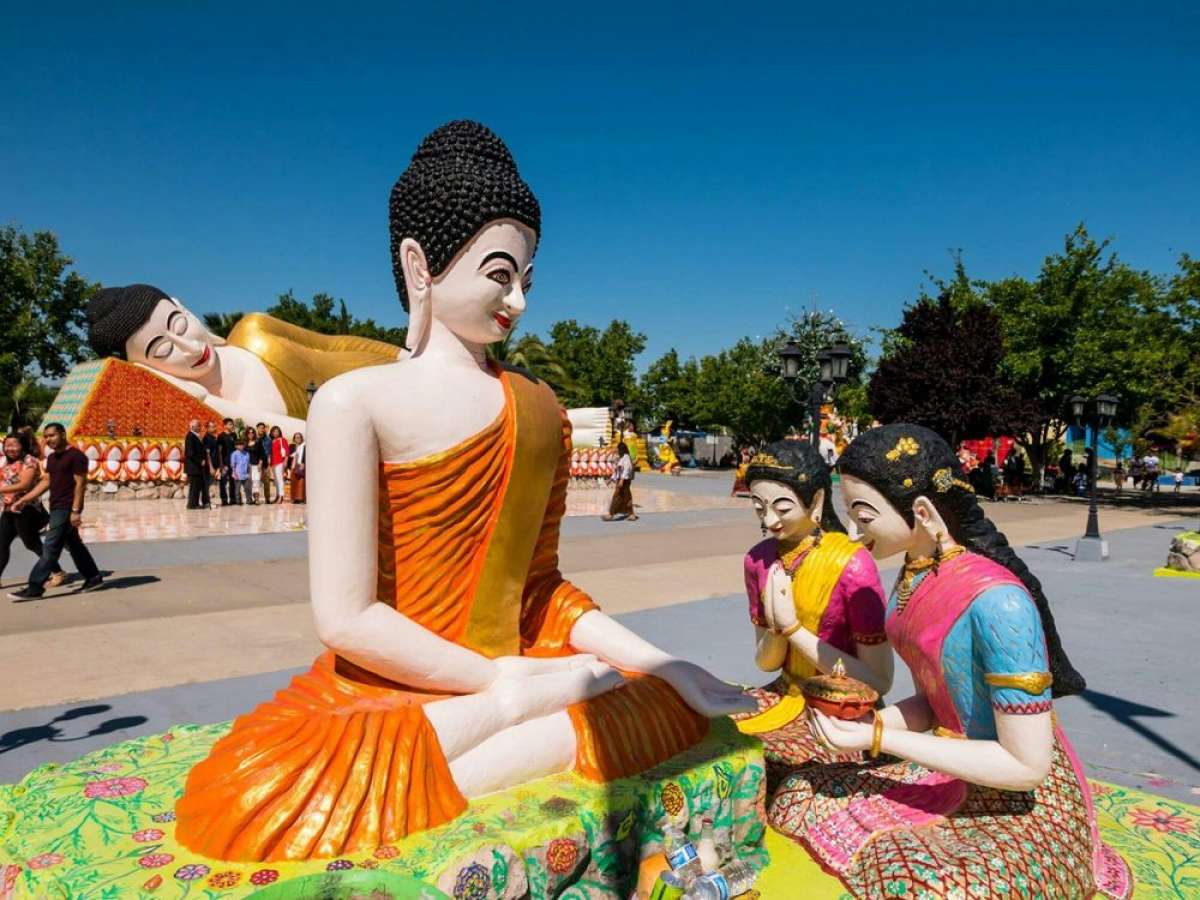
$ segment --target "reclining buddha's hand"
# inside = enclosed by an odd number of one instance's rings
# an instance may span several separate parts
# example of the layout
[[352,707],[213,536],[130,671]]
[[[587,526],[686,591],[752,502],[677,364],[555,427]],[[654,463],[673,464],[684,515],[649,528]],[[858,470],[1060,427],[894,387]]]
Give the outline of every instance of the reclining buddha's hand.
[[693,710],[705,717],[712,718],[739,713],[749,713],[757,710],[757,703],[739,688],[718,678],[696,664],[683,660],[673,660],[664,666],[649,673],[667,682]]
[[589,654],[579,654],[574,656],[547,658],[510,656],[494,659],[497,675],[486,691],[494,696],[498,708],[509,722],[516,724],[560,712],[575,704],[598,696],[621,686],[625,680],[618,671]]

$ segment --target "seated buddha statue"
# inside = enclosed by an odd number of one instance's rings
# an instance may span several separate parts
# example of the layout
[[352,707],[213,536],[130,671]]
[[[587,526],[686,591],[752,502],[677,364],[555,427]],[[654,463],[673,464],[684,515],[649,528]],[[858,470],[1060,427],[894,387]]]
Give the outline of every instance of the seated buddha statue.
[[888,604],[885,627],[890,643],[912,672],[916,694],[856,721],[832,718],[813,708],[808,712],[816,737],[834,751],[868,752],[867,760],[811,764],[784,778],[769,804],[770,825],[798,840],[858,898],[890,896],[1000,898],[1035,894],[1054,898],[1128,897],[1133,883],[1124,860],[1099,840],[1089,786],[1079,761],[1053,714],[1052,698],[1082,692],[1085,683],[1064,653],[1043,588],[981,509],[951,447],[938,434],[917,425],[893,424],[869,430],[853,441],[839,460],[843,494],[851,521],[876,559],[904,553],[904,563]]
[[365,366],[397,361],[401,348],[380,341],[354,336],[326,336],[257,312],[242,317],[224,340],[211,332],[184,304],[151,285],[136,284],[102,289],[89,301],[89,341],[98,356],[114,356],[148,369],[227,417],[278,424],[285,432],[304,431],[309,385],[319,386],[336,375]]
[[558,551],[572,445],[568,418],[549,387],[526,373],[489,362],[484,348],[508,335],[526,309],[540,227],[540,208],[504,143],[483,125],[458,120],[427,135],[390,194],[391,249],[398,294],[410,317],[406,359],[334,377],[316,396],[309,417],[307,468],[310,588],[316,631],[328,651],[273,699],[240,718],[189,776],[177,809],[177,839],[205,857],[235,860],[295,860],[360,852],[455,819],[473,798],[567,770],[598,783],[641,773],[692,746],[708,732],[709,718],[754,708],[738,690],[687,661],[671,657],[610,618],[559,572]]
[[834,758],[814,737],[804,714],[803,680],[818,673],[829,674],[840,660],[849,673],[883,695],[890,689],[893,673],[893,655],[884,632],[884,594],[875,563],[866,547],[848,538],[833,506],[830,469],[812,443],[784,439],[766,447],[749,461],[746,476],[754,510],[759,518],[765,538],[747,553],[743,564],[751,622],[754,628],[757,666],[765,671],[779,674],[771,684],[749,691],[759,705],[758,713],[738,720],[739,730],[761,737],[772,783],[791,769],[813,760]]

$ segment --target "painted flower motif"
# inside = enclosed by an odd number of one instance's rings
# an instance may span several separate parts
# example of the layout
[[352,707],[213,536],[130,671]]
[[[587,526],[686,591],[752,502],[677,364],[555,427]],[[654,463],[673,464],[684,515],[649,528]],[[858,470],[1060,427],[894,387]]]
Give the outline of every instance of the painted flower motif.
[[481,864],[473,863],[459,871],[453,890],[453,897],[457,900],[486,900],[489,894],[491,886],[491,879],[487,870]]
[[157,890],[163,882],[162,876],[157,874],[146,880],[143,885],[143,890],[150,892]]
[[354,867],[354,863],[347,859],[337,859],[330,862],[326,867],[326,871],[339,871],[351,869]]
[[183,866],[176,870],[174,876],[177,880],[184,881],[191,881],[199,879],[208,874],[210,870],[209,866],[202,864],[189,864]]
[[1093,796],[1104,796],[1112,793],[1112,788],[1106,785],[1096,782],[1088,782]]
[[271,869],[263,869],[255,872],[251,875],[249,880],[251,884],[258,886],[271,884],[279,878],[279,871]]
[[378,847],[374,850],[373,854],[374,858],[383,860],[392,859],[399,855],[399,851],[396,847],[386,845]]
[[231,888],[237,885],[241,878],[241,873],[232,870],[215,873],[208,880],[208,884],[212,887],[219,889],[226,889]]
[[164,743],[168,743],[175,739],[172,733],[168,732],[160,736],[161,741]]
[[159,823],[166,823],[175,821],[176,817],[174,811],[165,811],[152,816],[152,821]]
[[124,767],[118,763],[103,763],[96,767],[97,770],[104,773],[113,773],[121,771]]
[[719,799],[726,799],[732,794],[732,787],[733,773],[731,767],[725,763],[720,763],[715,766],[714,771],[716,787],[716,792]]
[[132,834],[132,838],[135,842],[144,843],[148,843],[160,840],[165,835],[161,829],[153,828],[138,830]]
[[558,838],[549,843],[546,853],[547,865],[554,874],[566,874],[573,870],[578,859],[578,850],[574,841],[567,838]]
[[377,860],[370,858],[366,858],[357,863],[358,868],[373,870],[379,868],[379,863]]
[[1136,827],[1151,828],[1162,833],[1175,833],[1184,834],[1193,831],[1195,823],[1185,816],[1172,814],[1166,811],[1149,809],[1141,807],[1130,811],[1130,817]]
[[673,818],[684,811],[686,803],[686,799],[682,790],[678,784],[672,782],[666,784],[662,789],[661,795],[663,807],[667,814]]
[[485,824],[481,822],[473,823],[472,829],[475,834],[481,834],[485,833],[487,829]]
[[85,797],[92,799],[114,799],[132,795],[141,792],[148,785],[144,779],[136,777],[127,777],[125,778],[115,778],[99,781],[93,781],[86,784],[84,790]]
[[138,861],[141,866],[145,868],[158,868],[166,865],[173,861],[174,855],[167,853],[155,853],[142,856]]
[[10,896],[15,887],[16,882],[22,870],[20,866],[13,864],[9,864],[3,868],[3,881],[0,885],[0,892],[5,896]]
[[44,853],[33,857],[27,861],[27,865],[31,870],[46,869],[62,863],[65,859],[62,855],[55,853]]

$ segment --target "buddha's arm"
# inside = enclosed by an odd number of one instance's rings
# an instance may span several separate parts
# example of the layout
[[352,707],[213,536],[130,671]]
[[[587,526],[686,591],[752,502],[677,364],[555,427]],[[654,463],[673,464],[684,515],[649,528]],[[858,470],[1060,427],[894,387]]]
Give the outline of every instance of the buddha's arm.
[[379,459],[373,424],[352,377],[329,382],[316,397],[310,411],[307,459],[308,475],[310,590],[317,633],[322,642],[340,655],[379,675],[417,688],[458,693],[480,692],[499,675],[496,662],[441,638],[376,599],[377,561],[377,502]]

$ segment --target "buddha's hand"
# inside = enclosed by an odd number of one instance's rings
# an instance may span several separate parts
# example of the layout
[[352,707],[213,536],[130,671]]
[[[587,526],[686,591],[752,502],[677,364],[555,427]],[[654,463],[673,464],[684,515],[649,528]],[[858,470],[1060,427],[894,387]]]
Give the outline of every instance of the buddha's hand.
[[699,666],[684,660],[674,660],[648,673],[667,682],[694,711],[709,719],[739,713],[749,713],[757,710],[757,703],[736,686],[723,681]]
[[782,631],[795,624],[798,620],[795,604],[792,578],[787,572],[782,563],[776,562],[769,571],[767,585],[767,603],[771,610],[769,620],[773,620],[775,629]]
[[871,745],[873,734],[873,714],[869,713],[860,720],[845,720],[831,717],[810,706],[806,709],[813,733],[820,741],[833,750],[843,752],[853,752],[867,750]]
[[552,658],[502,657],[495,660],[498,675],[486,690],[494,696],[499,709],[515,724],[563,711],[568,707],[608,692],[623,684],[623,678],[618,671],[588,653],[573,656]]

